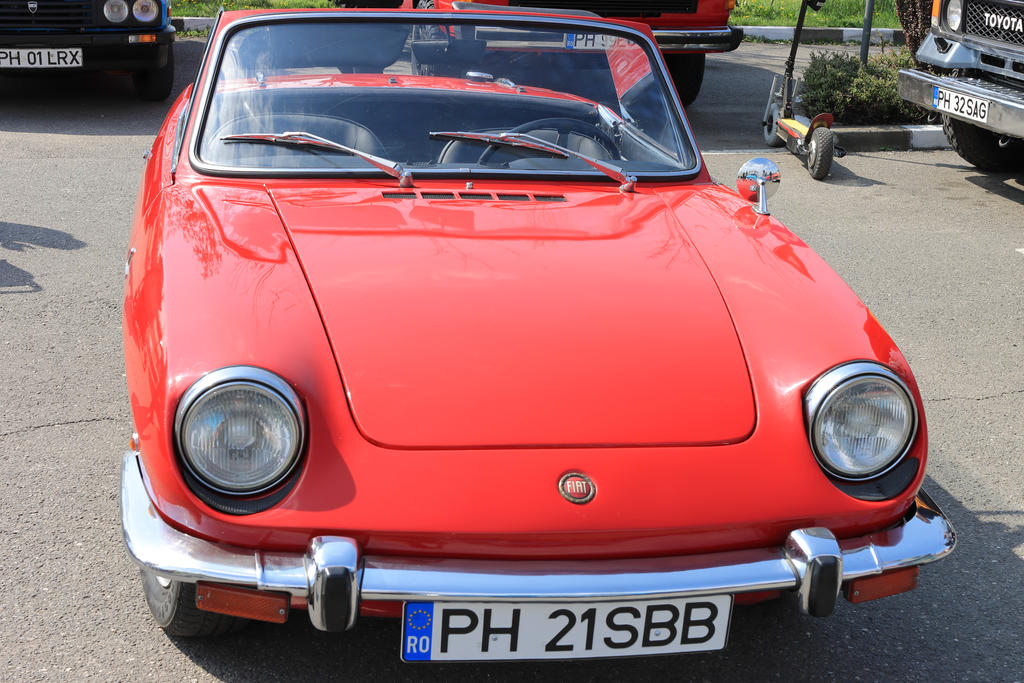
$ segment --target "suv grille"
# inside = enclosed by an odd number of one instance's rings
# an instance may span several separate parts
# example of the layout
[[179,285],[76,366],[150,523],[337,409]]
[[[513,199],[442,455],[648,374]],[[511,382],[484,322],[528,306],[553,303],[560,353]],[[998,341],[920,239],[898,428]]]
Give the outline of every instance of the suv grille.
[[510,0],[510,6],[536,7],[556,9],[588,10],[604,17],[614,16],[627,17],[647,17],[658,16],[664,13],[696,13],[698,0],[534,0]]
[[[93,25],[92,0],[86,0],[24,0],[0,0],[0,30],[21,29],[76,28]],[[30,5],[35,5],[35,12],[30,11]]]
[[965,32],[970,35],[986,39],[1020,45],[1024,45],[1024,7],[983,2],[968,2],[966,15]]

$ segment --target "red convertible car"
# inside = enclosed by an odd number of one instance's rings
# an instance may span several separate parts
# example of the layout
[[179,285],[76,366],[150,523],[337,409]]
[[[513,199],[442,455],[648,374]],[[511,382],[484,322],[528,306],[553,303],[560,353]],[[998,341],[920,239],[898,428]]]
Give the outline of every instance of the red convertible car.
[[221,14],[195,82],[173,105],[148,157],[129,246],[123,323],[127,377],[136,432],[122,470],[122,524],[128,551],[141,567],[146,600],[168,634],[209,637],[253,620],[284,622],[292,609],[306,611],[316,628],[344,632],[366,616],[401,617],[400,656],[408,661],[629,656],[724,648],[734,605],[790,594],[804,614],[828,616],[841,592],[854,603],[914,588],[919,566],[952,552],[954,530],[921,488],[928,445],[921,399],[905,358],[866,307],[816,254],[769,214],[767,200],[779,173],[767,159],[745,164],[734,191],[710,178],[646,25],[521,11],[294,10]]

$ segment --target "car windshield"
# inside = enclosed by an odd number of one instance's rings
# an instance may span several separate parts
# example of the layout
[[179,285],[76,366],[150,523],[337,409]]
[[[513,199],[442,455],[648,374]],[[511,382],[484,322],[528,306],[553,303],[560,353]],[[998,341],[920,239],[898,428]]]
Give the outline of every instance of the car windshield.
[[199,166],[229,173],[348,175],[460,175],[518,173],[648,177],[694,171],[698,160],[648,41],[629,31],[567,21],[430,14],[396,14],[394,19],[340,12],[244,21],[223,39],[196,150]]

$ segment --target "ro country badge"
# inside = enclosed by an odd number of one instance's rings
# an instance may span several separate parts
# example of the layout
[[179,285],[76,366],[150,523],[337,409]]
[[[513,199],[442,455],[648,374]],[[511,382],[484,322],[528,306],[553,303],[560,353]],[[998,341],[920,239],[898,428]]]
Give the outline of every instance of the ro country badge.
[[402,650],[402,658],[406,661],[429,661],[431,657],[431,650],[433,626],[433,603],[425,602],[421,603],[411,602],[405,604],[403,623]]

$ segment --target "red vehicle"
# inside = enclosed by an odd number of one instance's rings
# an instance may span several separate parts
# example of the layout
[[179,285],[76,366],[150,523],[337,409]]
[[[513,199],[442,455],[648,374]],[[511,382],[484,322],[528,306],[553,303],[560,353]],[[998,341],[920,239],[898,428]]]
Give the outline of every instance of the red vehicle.
[[140,192],[128,253],[123,323],[127,377],[136,432],[122,472],[122,528],[156,621],[171,634],[209,637],[251,620],[282,621],[302,609],[319,629],[344,632],[368,615],[402,617],[401,656],[408,661],[629,656],[723,648],[735,604],[792,594],[805,614],[827,616],[841,591],[856,603],[916,586],[918,566],[945,556],[955,545],[953,528],[921,489],[928,444],[921,398],[904,357],[865,306],[818,256],[769,214],[766,203],[779,171],[763,159],[742,168],[737,193],[710,180],[656,45],[642,26],[589,18],[486,12],[301,10],[224,13],[213,31],[196,83],[174,103],[152,149]]
[[732,51],[738,47],[743,37],[743,29],[727,25],[736,0],[490,0],[485,4],[455,0],[403,0],[402,6],[408,8],[456,10],[477,8],[506,9],[513,11],[564,11],[568,14],[598,16],[647,24],[664,56],[679,96],[684,106],[691,104],[698,96],[703,80],[707,53]]

